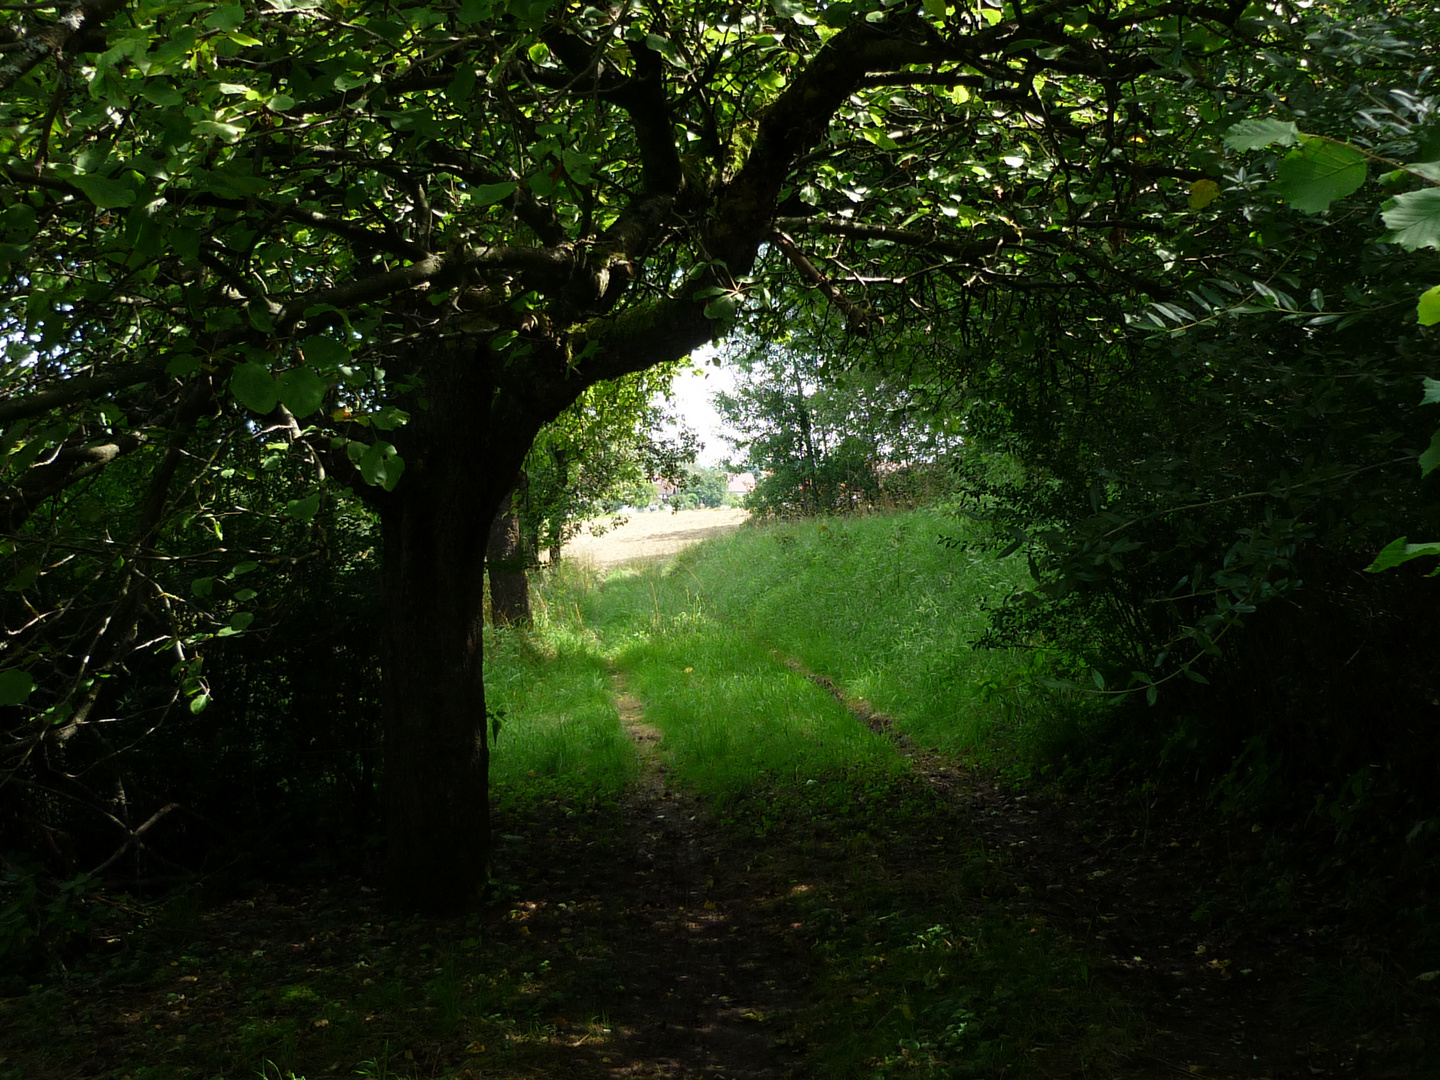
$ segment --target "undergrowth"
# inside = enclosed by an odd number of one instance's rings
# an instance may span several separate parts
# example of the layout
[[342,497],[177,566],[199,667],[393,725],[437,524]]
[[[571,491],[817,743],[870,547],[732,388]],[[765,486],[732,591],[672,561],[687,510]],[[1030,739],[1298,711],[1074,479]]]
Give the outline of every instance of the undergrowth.
[[704,889],[729,887],[766,920],[750,929],[790,943],[808,971],[803,1004],[784,1017],[758,1017],[776,1046],[804,1044],[815,1074],[839,1078],[1039,1076],[1076,1068],[1124,1076],[1123,1059],[1141,1035],[1075,943],[995,896],[1005,868],[909,768],[894,744],[785,661],[790,656],[887,712],[918,744],[975,754],[1017,717],[995,696],[1014,660],[965,649],[983,597],[1004,587],[1009,566],[938,546],[939,519],[916,515],[746,531],[666,564],[599,577],[584,567],[558,568],[536,589],[534,628],[486,632],[486,662],[498,873],[487,912],[445,923],[387,917],[360,880],[321,889],[273,889],[205,911],[149,906],[124,898],[80,905],[95,951],[3,1007],[15,1045],[0,1051],[0,1078],[57,1074],[176,1080],[345,1074],[393,1078],[549,1075],[596,1077],[643,1069],[641,1050],[609,1014],[634,1009],[636,933],[666,933],[667,916],[631,876],[606,877],[654,839],[632,816],[639,757],[615,702],[620,685],[639,699],[670,783],[697,794],[709,815],[692,836],[714,853]]

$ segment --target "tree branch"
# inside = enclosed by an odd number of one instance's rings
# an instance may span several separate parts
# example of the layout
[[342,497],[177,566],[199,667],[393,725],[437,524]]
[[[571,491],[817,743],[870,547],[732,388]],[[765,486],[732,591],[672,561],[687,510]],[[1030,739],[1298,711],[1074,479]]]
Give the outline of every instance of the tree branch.
[[128,0],[71,0],[57,5],[57,13],[53,23],[37,27],[21,25],[10,30],[6,44],[17,46],[0,66],[0,91],[6,90],[35,67],[48,55],[63,51],[101,27],[125,7]]
[[819,289],[833,305],[839,307],[846,317],[847,327],[851,332],[863,335],[868,329],[869,316],[865,309],[849,300],[821,272],[797,246],[791,237],[779,229],[771,231],[770,237],[802,275]]
[[68,379],[53,387],[27,396],[0,402],[0,424],[30,417],[89,398],[102,396],[118,389],[147,382],[164,374],[170,358],[166,356],[160,356],[145,362],[124,366],[101,375],[83,376]]

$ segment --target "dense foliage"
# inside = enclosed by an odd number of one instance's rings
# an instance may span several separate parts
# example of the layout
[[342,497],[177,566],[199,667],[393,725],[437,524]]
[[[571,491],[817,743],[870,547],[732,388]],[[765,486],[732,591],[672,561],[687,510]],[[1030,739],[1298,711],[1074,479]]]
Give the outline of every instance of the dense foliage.
[[591,388],[537,436],[525,464],[525,484],[518,504],[531,557],[547,550],[551,564],[558,562],[563,544],[577,533],[585,520],[614,514],[626,505],[649,506],[654,500],[653,478],[678,474],[683,464],[694,461],[696,436],[682,425],[669,437],[660,432],[675,419],[667,411],[670,384],[675,374],[673,365],[663,366]]
[[[392,899],[416,909],[465,906],[486,883],[488,737],[479,626],[487,529],[529,459],[537,497],[573,489],[569,432],[548,425],[574,407],[630,425],[647,394],[602,383],[658,368],[738,326],[779,342],[801,313],[827,309],[866,350],[850,391],[954,401],[963,437],[1025,463],[1018,488],[974,478],[974,502],[1034,558],[1038,587],[999,620],[999,635],[1052,649],[1060,670],[1111,690],[1179,683],[1238,640],[1239,616],[1310,581],[1342,598],[1354,556],[1426,524],[1414,494],[1425,423],[1405,401],[1430,356],[1429,339],[1401,319],[1430,282],[1398,248],[1376,249],[1369,192],[1340,201],[1328,173],[1354,174],[1355,159],[1302,140],[1278,160],[1288,210],[1267,193],[1268,161],[1225,157],[1224,135],[1286,103],[1305,132],[1331,133],[1422,164],[1433,123],[1412,27],[1353,2],[1339,12],[1262,4],[949,5],[930,1],[639,4],[609,8],[530,0],[441,2],[90,0],[17,7],[0,36],[0,298],[4,635],[0,665],[7,845],[38,853],[87,822],[75,867],[153,874],[157,838],[197,807],[158,748],[261,769],[251,790],[345,794],[382,775]],[[829,495],[810,447],[813,507],[845,501],[879,457],[841,437]],[[564,507],[532,517],[531,534],[563,535]],[[342,709],[306,680],[344,677]],[[1161,322],[1149,340],[1126,326],[1148,310]],[[1410,698],[1429,677],[1403,660]],[[377,697],[385,759],[373,756]],[[307,746],[313,774],[285,763]]]
[[[933,403],[927,387],[903,370],[880,364],[854,339],[827,340],[826,326],[800,322],[790,332],[761,339],[737,334],[729,358],[738,371],[736,390],[715,396],[716,407],[732,433],[733,467],[753,472],[758,482],[744,503],[759,514],[782,517],[870,511],[882,506],[911,505],[934,498],[949,486],[944,477],[962,444],[951,401]],[[928,334],[915,343],[917,349],[926,348]]]
[[[1230,73],[1241,85],[1287,105],[1280,115],[1243,120],[1219,85],[1186,105],[1197,164],[1224,145],[1228,154],[1190,189],[1195,223],[1158,243],[1154,281],[1108,303],[1077,308],[1013,296],[957,328],[986,358],[964,368],[971,430],[978,443],[1020,459],[1026,470],[997,481],[980,455],[969,459],[970,507],[996,524],[1006,549],[1029,555],[1034,582],[995,614],[989,641],[1030,646],[1050,656],[1050,684],[1079,686],[1099,700],[1127,694],[1161,706],[1137,711],[1129,766],[1140,775],[1159,759],[1207,782],[1231,806],[1278,798],[1321,809],[1345,834],[1362,816],[1370,829],[1420,837],[1437,821],[1433,630],[1434,589],[1414,574],[1376,579],[1363,571],[1397,533],[1434,531],[1436,507],[1417,467],[1433,427],[1415,406],[1437,356],[1416,299],[1435,278],[1434,255],[1406,253],[1440,242],[1423,218],[1436,193],[1433,166],[1396,167],[1436,156],[1437,108],[1420,42],[1433,36],[1424,25],[1373,15],[1358,5],[1344,25],[1312,15],[1302,50],[1237,61]],[[1373,163],[1382,163],[1379,196],[1366,181]],[[1152,209],[1136,205],[1140,222],[1162,223]],[[1009,339],[1016,324],[1027,327],[1016,350]]]

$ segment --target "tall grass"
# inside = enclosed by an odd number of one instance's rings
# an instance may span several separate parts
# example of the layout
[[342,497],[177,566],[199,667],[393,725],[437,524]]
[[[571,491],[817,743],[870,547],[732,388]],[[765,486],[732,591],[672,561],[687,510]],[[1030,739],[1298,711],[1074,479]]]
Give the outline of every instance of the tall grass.
[[1018,662],[1007,654],[973,650],[969,644],[984,627],[983,604],[997,601],[1019,583],[1024,565],[960,546],[942,545],[940,537],[967,538],[965,523],[924,511],[882,516],[787,523],[743,530],[714,543],[682,553],[671,572],[684,579],[714,617],[790,654],[890,715],[920,744],[953,753],[979,750],[990,741],[998,714],[992,694]]
[[903,766],[891,744],[877,737],[826,692],[786,667],[744,626],[713,617],[703,597],[689,586],[687,574],[653,568],[614,576],[583,607],[603,648],[645,706],[645,720],[662,731],[661,751],[678,778],[704,796],[721,803],[757,788],[803,789],[843,781],[852,785],[897,774]]
[[[491,753],[491,788],[502,804],[549,799],[560,794],[577,799],[614,798],[634,779],[638,768],[635,747],[621,727],[609,678],[610,666],[571,608],[544,603],[543,592],[534,630],[511,628],[486,631],[485,658],[487,709],[500,722]],[[562,596],[577,583],[561,579],[553,591]]]
[[901,768],[896,753],[821,689],[789,669],[771,650],[797,659],[892,716],[918,743],[952,753],[975,752],[993,741],[998,710],[992,693],[1016,663],[1009,655],[972,650],[969,642],[984,627],[983,603],[997,600],[1018,581],[1019,567],[938,539],[963,535],[964,525],[935,513],[913,512],[896,515],[790,523],[746,529],[684,552],[676,559],[601,575],[581,564],[564,564],[536,583],[534,629],[493,631],[487,640],[487,684],[490,707],[503,713],[491,773],[501,799],[546,797],[555,784],[595,796],[614,795],[635,776],[637,758],[614,707],[611,674],[622,671],[645,706],[645,721],[662,731],[661,753],[682,781],[717,802],[770,785],[792,788],[883,778]]

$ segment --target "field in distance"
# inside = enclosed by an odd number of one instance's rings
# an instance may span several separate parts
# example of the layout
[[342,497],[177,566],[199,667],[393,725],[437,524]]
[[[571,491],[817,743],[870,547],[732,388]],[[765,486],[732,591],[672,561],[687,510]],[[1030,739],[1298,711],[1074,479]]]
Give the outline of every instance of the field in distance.
[[668,556],[704,539],[736,529],[748,518],[748,511],[738,508],[707,508],[675,512],[668,510],[629,513],[627,523],[596,537],[589,532],[591,524],[609,525],[609,518],[586,524],[581,533],[565,546],[563,557],[591,563],[600,568],[604,568]]

